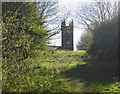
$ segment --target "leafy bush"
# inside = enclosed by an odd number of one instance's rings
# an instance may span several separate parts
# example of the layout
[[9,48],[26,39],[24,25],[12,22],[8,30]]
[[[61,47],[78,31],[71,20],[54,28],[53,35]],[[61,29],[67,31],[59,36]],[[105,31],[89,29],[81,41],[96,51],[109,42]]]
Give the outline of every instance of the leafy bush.
[[117,37],[118,31],[118,24],[117,17],[115,17],[109,21],[107,21],[101,24],[98,24],[100,25],[96,27],[93,33],[93,42],[89,50],[88,49],[88,54],[94,56],[92,57],[97,57],[97,59],[102,60],[113,60],[113,61],[117,59],[117,55],[118,41],[118,35]]
[[118,47],[118,24],[117,17],[115,17],[109,21],[107,21],[103,23],[98,25],[95,29],[93,33],[93,42],[91,46],[88,50],[87,52],[90,57],[91,57],[90,59],[90,63],[92,67],[92,73],[93,71],[98,78],[107,79],[113,79],[115,76],[115,79],[118,75],[118,49],[117,51]]
[[93,40],[93,36],[91,32],[87,30],[82,34],[82,35],[80,40],[77,45],[77,49],[80,50],[82,49],[87,50],[90,46],[91,45]]
[[[31,9],[33,6],[33,10],[34,9],[34,6],[30,5],[33,3],[24,3],[30,7],[28,7],[24,8],[24,13],[22,12],[21,7],[18,7],[18,9],[13,9],[6,11],[3,15],[2,34],[2,75],[2,88],[3,86],[2,90],[5,91],[15,91],[19,92],[24,90],[29,91],[30,91],[32,87],[31,84],[29,75],[29,71],[32,66],[33,66],[31,58],[34,52],[35,54],[34,49],[36,49],[38,45],[42,50],[45,46],[46,39],[45,38],[47,35],[45,31],[42,27],[37,24],[40,20],[38,16],[37,18],[37,14],[34,10],[32,12],[28,13]],[[29,10],[27,11],[25,11],[25,10]]]
[[13,85],[14,87],[15,88],[19,90],[21,84],[22,86],[23,82],[22,80],[27,80],[27,78],[23,78],[26,76],[24,76],[29,67],[29,62],[28,65],[25,61],[25,59],[27,59],[30,53],[30,46],[32,43],[32,38],[31,40],[30,35],[26,34],[25,30],[26,30],[24,19],[20,19],[16,17],[19,15],[17,12],[14,13],[11,11],[6,12],[10,15],[4,15],[6,16],[2,26],[3,27],[2,30],[3,31],[2,36],[2,64],[3,80],[2,78],[3,84],[3,91],[10,90],[10,89]]

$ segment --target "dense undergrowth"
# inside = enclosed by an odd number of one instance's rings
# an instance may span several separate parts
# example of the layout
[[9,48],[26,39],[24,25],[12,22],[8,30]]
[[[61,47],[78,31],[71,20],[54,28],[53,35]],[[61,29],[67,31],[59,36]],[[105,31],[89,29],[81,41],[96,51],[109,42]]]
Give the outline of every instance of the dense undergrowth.
[[[2,87],[3,92],[44,92],[48,93],[57,92],[65,93],[71,92],[69,93],[76,92],[119,92],[120,90],[120,83],[119,83],[114,79],[100,79],[95,75],[92,73],[90,64],[85,59],[85,51],[66,51],[60,50],[56,51],[50,50],[42,51],[36,50],[38,53],[36,58],[36,56],[33,58],[29,58],[24,62],[31,64],[31,66],[27,71],[21,70],[21,73],[18,78],[16,72],[14,72],[6,75],[3,77],[7,79],[5,81],[3,84],[3,89]],[[25,80],[21,80],[19,79],[24,79],[22,78],[28,78]],[[16,81],[20,81],[19,83]],[[14,83],[17,82],[16,84]]]

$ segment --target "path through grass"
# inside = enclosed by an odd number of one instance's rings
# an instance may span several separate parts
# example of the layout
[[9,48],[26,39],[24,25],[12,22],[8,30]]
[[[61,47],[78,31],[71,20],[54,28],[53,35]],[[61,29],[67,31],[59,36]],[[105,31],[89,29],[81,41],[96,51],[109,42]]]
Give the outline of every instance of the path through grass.
[[[31,67],[29,71],[28,70],[29,75],[27,79],[27,84],[29,85],[25,85],[23,86],[28,86],[21,89],[19,89],[23,92],[44,92],[48,93],[53,92],[58,92],[62,93],[63,92],[64,94],[68,92],[76,92],[80,93],[85,92],[116,92],[120,91],[120,83],[114,80],[108,80],[110,81],[104,80],[102,80],[96,77],[91,71],[91,67],[89,66],[89,62],[86,62],[85,57],[85,51],[65,51],[61,50],[55,51],[51,50],[45,51],[41,51],[37,50],[37,57],[32,58],[27,62],[31,62],[32,67]],[[13,85],[12,85],[9,91],[16,91],[16,90]],[[14,76],[15,74],[11,75]],[[11,76],[10,74],[9,76]]]
[[[120,86],[118,82],[116,81],[110,81],[97,79],[91,72],[90,69],[88,62],[84,61],[84,57],[85,51],[64,51],[60,50],[60,51],[40,52],[40,57],[37,57],[34,61],[35,67],[33,71],[36,75],[37,76],[33,76],[32,74],[32,78],[36,80],[33,81],[36,82],[37,81],[36,86],[37,89],[35,89],[39,91],[52,92],[104,92],[102,91],[107,92],[112,91],[117,92],[120,90],[119,88]],[[40,84],[40,81],[43,81],[44,83],[45,79],[46,81],[42,87],[40,89],[39,86],[41,85],[37,85],[38,84]],[[54,65],[54,69],[53,67]],[[41,75],[42,74],[44,75]],[[39,78],[39,81],[38,80]],[[43,88],[45,89],[42,89]]]

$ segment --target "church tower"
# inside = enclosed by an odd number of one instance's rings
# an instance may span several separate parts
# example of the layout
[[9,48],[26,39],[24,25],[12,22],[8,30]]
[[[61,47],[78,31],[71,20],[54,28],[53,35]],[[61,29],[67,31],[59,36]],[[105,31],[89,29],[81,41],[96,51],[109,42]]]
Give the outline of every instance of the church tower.
[[68,25],[70,26],[66,26],[66,24],[65,19],[61,24],[62,38],[62,49],[71,50],[73,50],[73,32],[74,24],[72,19],[72,22]]

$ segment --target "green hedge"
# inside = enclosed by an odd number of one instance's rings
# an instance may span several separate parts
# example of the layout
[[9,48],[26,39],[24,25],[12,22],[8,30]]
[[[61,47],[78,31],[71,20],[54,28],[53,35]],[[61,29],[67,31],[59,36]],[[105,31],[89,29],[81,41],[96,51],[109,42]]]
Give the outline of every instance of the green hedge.
[[[31,84],[29,75],[29,71],[33,64],[32,63],[32,59],[31,57],[35,54],[36,54],[34,50],[37,48],[43,49],[47,46],[45,45],[46,41],[46,38],[45,38],[47,35],[43,27],[38,24],[42,19],[38,16],[33,3],[25,3],[21,4],[20,2],[21,6],[18,7],[18,9],[14,8],[10,10],[6,10],[2,16],[3,20],[2,29],[2,75],[2,90],[4,91],[8,91],[8,92],[14,89],[18,92],[23,90],[30,91],[32,87]],[[22,7],[22,4],[24,8],[23,13],[21,8]],[[9,3],[5,3],[9,5],[11,4]],[[26,6],[26,7],[24,6],[25,4]]]
[[98,25],[95,29],[93,33],[93,43],[89,49],[88,52],[88,54],[93,56],[94,57],[95,57],[100,60],[115,60],[117,59],[118,45],[118,22],[117,17],[115,17],[109,21],[107,21],[103,23]]

